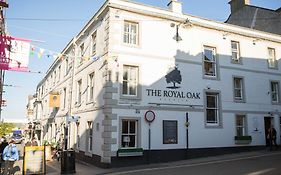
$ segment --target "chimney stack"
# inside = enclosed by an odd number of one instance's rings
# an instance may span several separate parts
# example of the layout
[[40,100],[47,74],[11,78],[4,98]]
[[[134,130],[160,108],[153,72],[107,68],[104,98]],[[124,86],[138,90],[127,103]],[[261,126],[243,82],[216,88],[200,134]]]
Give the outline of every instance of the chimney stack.
[[232,14],[238,11],[245,6],[250,4],[250,0],[231,0],[229,3],[231,7],[231,14]]
[[173,11],[171,12],[182,14],[182,3],[177,1],[178,0],[171,0],[168,4],[167,6],[169,7],[169,10]]

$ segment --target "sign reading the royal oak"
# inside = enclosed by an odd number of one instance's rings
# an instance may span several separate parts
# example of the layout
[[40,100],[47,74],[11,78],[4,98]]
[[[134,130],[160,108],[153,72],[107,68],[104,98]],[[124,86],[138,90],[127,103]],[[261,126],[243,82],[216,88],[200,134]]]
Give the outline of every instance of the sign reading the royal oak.
[[175,89],[179,89],[181,88],[180,86],[176,86],[176,84],[181,84],[182,80],[182,76],[181,76],[180,72],[176,66],[172,71],[171,71],[165,76],[167,84],[173,83],[172,84],[172,86],[167,86],[166,88],[170,89],[169,90],[151,89],[146,89],[146,96],[157,97],[175,98],[186,99],[200,99],[201,94],[198,92],[185,91],[177,90]]

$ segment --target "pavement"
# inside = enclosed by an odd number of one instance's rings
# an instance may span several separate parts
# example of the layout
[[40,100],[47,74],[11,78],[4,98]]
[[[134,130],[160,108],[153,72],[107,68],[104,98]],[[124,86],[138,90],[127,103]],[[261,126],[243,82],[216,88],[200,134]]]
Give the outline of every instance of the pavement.
[[[271,154],[275,154],[275,153],[279,154],[281,153],[281,149],[275,151],[264,150],[245,152],[236,153],[232,154],[227,154],[216,156],[199,158],[170,162],[153,164],[149,164],[133,166],[128,167],[116,168],[110,168],[106,169],[100,168],[88,163],[78,160],[76,160],[76,173],[72,173],[74,174],[81,175],[94,175],[117,174],[122,174],[122,172],[139,171],[143,169],[148,169],[173,167],[185,165],[190,165],[194,164],[221,161],[225,161],[238,159],[255,157],[264,156]],[[46,161],[46,174],[49,175],[57,175],[61,174],[61,163],[56,160]],[[22,170],[22,160],[15,162],[16,171],[17,170],[14,175],[21,175],[22,173],[21,168]]]

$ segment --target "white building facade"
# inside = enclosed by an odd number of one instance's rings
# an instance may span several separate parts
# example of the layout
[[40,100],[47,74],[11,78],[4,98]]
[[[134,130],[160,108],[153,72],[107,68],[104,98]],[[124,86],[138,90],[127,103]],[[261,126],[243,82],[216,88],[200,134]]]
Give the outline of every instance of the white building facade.
[[[124,163],[137,163],[156,162],[189,158],[202,155],[214,155],[224,151],[232,151],[262,147],[266,145],[266,137],[268,128],[272,125],[277,131],[277,141],[280,145],[281,107],[280,97],[281,65],[280,61],[281,53],[281,36],[231,25],[183,14],[181,10],[181,3],[174,0],[169,3],[169,9],[162,9],[122,0],[108,0],[74,39],[70,41],[63,51],[61,56],[51,66],[46,76],[37,86],[37,100],[42,102],[36,106],[37,116],[40,116],[44,140],[49,140],[53,139],[63,141],[65,148],[73,148],[79,157],[101,165],[120,166]],[[59,108],[49,108],[50,97],[52,93],[59,94],[60,100]]]

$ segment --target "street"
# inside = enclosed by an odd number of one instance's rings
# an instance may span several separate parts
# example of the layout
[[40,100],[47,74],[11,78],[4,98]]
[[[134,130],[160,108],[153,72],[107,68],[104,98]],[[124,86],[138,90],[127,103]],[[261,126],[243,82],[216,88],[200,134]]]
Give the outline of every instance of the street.
[[[81,160],[76,160],[76,174],[83,175],[99,174],[116,175],[134,174],[135,175],[153,175],[157,174],[166,175],[176,174],[177,175],[183,175],[187,174],[192,175],[281,175],[281,168],[280,164],[281,160],[281,150],[276,151],[260,150],[261,151],[244,152],[240,153],[230,154],[221,155],[213,157],[207,157],[171,162],[155,164],[149,164],[136,166],[116,168],[102,169],[85,162],[79,161]],[[60,174],[60,163],[56,161],[46,161],[46,174],[53,175]],[[16,170],[15,174],[22,174],[22,160],[15,163]],[[23,149],[23,145],[17,144],[20,151]]]
[[169,175],[173,174],[182,175],[188,174],[191,175],[235,175],[281,175],[281,168],[280,164],[281,160],[281,152],[270,152],[263,154],[238,157],[230,158],[215,160],[211,160],[203,162],[186,163],[184,162],[177,164],[173,164],[164,166],[148,168],[134,170],[126,171],[115,173],[110,173],[113,175],[121,174],[148,175],[156,175],[154,174]]

